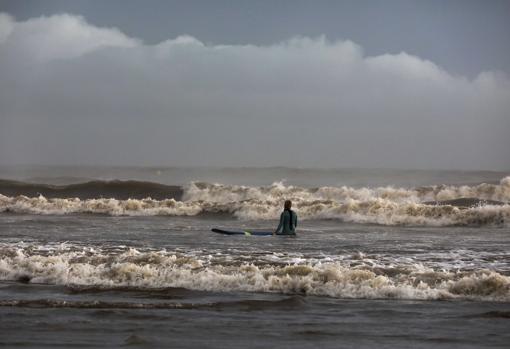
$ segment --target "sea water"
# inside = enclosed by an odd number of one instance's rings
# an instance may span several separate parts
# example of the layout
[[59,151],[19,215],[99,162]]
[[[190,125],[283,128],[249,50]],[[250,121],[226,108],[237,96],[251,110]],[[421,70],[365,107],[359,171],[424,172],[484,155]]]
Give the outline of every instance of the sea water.
[[[510,178],[507,173],[489,172],[372,170],[224,169],[32,167],[0,169],[0,271],[0,343],[7,346],[46,347],[79,345],[84,347],[157,346],[237,348],[298,347],[389,347],[394,348],[423,347],[507,347],[509,341],[510,293]],[[224,236],[210,232],[213,227],[240,229],[275,229],[284,199],[291,199],[299,218],[297,237]]]

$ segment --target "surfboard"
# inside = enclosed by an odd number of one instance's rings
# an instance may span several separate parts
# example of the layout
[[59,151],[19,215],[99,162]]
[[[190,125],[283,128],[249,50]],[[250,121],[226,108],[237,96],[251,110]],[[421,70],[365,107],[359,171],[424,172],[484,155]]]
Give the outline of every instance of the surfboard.
[[256,236],[269,236],[273,234],[272,232],[266,231],[256,231],[246,230],[234,231],[214,228],[210,231],[217,233],[227,235],[235,235]]

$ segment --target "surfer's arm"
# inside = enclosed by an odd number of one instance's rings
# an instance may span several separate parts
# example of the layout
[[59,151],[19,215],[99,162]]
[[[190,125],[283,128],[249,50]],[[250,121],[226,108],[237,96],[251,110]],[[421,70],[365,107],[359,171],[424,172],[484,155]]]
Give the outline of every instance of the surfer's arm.
[[273,234],[278,234],[283,227],[284,219],[284,217],[283,212],[280,217],[280,219],[279,224],[277,228]]

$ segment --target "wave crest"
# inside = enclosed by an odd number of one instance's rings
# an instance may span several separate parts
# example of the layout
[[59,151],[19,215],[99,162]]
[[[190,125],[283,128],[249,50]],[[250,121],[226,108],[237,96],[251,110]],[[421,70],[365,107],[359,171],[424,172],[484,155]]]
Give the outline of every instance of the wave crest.
[[407,189],[389,186],[385,187],[367,188],[368,187],[356,188],[343,186],[338,188],[329,186],[316,188],[305,188],[293,186],[286,186],[281,182],[276,182],[269,186],[257,187],[216,184],[200,182],[192,182],[184,188],[183,201],[201,201],[223,203],[248,200],[269,200],[280,201],[286,198],[300,199],[305,201],[318,200],[324,200],[345,201],[349,200],[366,201],[377,199],[382,199],[404,203],[418,203],[426,201],[441,201],[465,198],[477,198],[481,200],[488,200],[510,202],[510,176],[502,179],[499,184],[490,184],[484,183],[473,186],[458,186],[440,185]]

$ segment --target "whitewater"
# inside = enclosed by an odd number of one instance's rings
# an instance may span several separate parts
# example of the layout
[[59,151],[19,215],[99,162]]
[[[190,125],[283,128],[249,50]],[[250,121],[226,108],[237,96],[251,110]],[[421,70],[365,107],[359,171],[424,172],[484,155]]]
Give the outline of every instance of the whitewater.
[[[387,225],[434,225],[438,226],[457,225],[507,225],[510,221],[510,177],[505,177],[497,184],[482,184],[471,186],[434,185],[407,189],[389,186],[372,188],[334,187],[329,186],[314,188],[285,185],[281,182],[259,187],[196,182],[191,182],[183,188],[182,198],[171,198],[160,200],[149,198],[120,200],[115,198],[96,198],[92,199],[68,198],[47,198],[42,195],[35,197],[29,197],[22,195],[11,197],[0,194],[0,212],[43,214],[65,214],[78,213],[139,216],[195,216],[203,214],[227,214],[242,220],[269,220],[278,218],[281,202],[287,199],[292,199],[301,219],[336,219],[347,222],[380,224]],[[139,187],[140,183],[132,184]],[[85,185],[82,190],[87,190]]]

